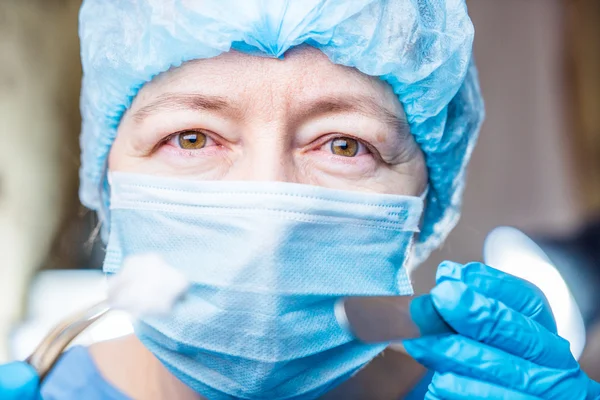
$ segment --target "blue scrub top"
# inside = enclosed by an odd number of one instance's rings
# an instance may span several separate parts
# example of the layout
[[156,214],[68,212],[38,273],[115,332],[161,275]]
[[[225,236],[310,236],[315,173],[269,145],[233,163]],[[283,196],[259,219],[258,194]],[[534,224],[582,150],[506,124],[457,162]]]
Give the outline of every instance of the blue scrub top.
[[[99,372],[89,352],[86,347],[76,346],[65,353],[45,380],[41,388],[42,398],[46,400],[132,400],[106,381]],[[404,400],[420,400],[424,398],[428,385],[433,375],[429,373],[418,386],[407,396]]]
[[106,381],[99,372],[87,348],[78,346],[70,349],[64,354],[44,381],[41,388],[41,392],[43,400],[131,400],[131,399]]

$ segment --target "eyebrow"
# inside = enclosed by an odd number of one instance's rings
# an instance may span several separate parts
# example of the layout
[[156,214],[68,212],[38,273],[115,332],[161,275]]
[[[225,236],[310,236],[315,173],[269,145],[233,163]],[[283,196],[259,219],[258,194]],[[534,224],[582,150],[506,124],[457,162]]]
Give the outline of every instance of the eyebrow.
[[133,115],[134,120],[140,122],[150,115],[162,111],[178,111],[182,110],[203,111],[216,111],[223,112],[234,115],[239,114],[240,110],[229,102],[224,97],[203,95],[198,93],[167,93],[160,96],[154,101],[136,111]]
[[364,116],[375,118],[390,126],[404,138],[410,137],[410,127],[406,119],[390,110],[371,97],[366,96],[344,95],[335,95],[333,96],[326,96],[319,99],[317,101],[308,103],[306,107],[301,107],[300,111],[297,115],[297,119],[305,119],[322,115],[348,112],[360,114]]
[[[320,98],[316,101],[300,105],[300,111],[296,113],[295,118],[301,120],[329,114],[352,112],[375,118],[390,126],[404,138],[408,138],[410,134],[410,127],[406,119],[388,109],[371,97],[351,95],[328,95]],[[178,111],[182,110],[203,111],[216,111],[238,117],[243,114],[242,110],[232,104],[224,97],[203,95],[199,93],[167,93],[160,96],[154,101],[137,110],[133,115],[135,121],[140,122],[150,115],[162,111]]]

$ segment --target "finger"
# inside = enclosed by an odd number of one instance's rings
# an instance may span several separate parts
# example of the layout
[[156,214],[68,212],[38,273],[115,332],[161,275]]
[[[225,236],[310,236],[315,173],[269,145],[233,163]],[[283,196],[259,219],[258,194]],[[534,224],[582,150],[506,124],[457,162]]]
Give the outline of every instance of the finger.
[[557,333],[555,320],[548,302],[542,291],[534,284],[481,263],[471,263],[463,265],[445,260],[438,268],[436,278],[437,284],[447,280],[457,280],[465,283],[483,295],[499,300],[509,307],[533,319],[552,332]]
[[424,399],[437,400],[460,400],[469,399],[504,400],[508,399],[515,400],[541,400],[540,398],[516,391],[497,385],[450,373],[441,374],[437,372],[434,376],[427,393]]
[[427,337],[405,341],[404,346],[408,353],[419,362],[430,369],[442,373],[451,373],[488,383],[544,399],[585,399],[588,393],[588,380],[579,368],[567,369],[562,370],[544,367],[460,335],[439,337]]
[[4,400],[19,400],[34,399],[38,398],[36,394],[38,389],[39,378],[35,370],[28,364],[21,362],[14,362],[12,363],[0,366],[0,398]]
[[587,392],[588,394],[588,398],[593,399],[600,399],[600,383],[592,380],[588,378],[588,388]]
[[456,281],[443,281],[431,291],[431,299],[436,309],[443,319],[457,332],[467,337],[546,367],[563,369],[576,368],[578,364],[570,352],[570,345],[568,341],[549,331],[537,322],[510,308],[500,301],[485,296],[477,292],[462,282]]

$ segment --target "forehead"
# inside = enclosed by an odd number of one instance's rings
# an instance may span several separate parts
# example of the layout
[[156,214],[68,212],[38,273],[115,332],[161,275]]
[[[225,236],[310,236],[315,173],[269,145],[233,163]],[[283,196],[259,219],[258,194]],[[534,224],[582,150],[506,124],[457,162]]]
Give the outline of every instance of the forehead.
[[375,99],[393,110],[399,115],[403,115],[403,110],[396,96],[388,84],[376,77],[368,76],[353,68],[334,64],[320,51],[309,46],[301,46],[286,52],[284,59],[279,59],[250,55],[234,51],[224,53],[214,58],[192,61],[161,74],[143,87],[133,104],[133,109],[149,100],[165,93],[182,92],[199,92],[204,94],[225,97],[240,102],[254,102],[266,96],[270,98],[277,97],[279,101],[292,102],[302,100],[311,101],[323,97],[347,97],[367,96]]

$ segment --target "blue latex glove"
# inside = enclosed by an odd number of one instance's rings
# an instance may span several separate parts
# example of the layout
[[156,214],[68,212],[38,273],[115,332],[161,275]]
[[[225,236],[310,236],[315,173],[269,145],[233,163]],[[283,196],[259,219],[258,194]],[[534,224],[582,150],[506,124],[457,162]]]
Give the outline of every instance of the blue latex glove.
[[29,364],[22,362],[14,362],[9,364],[0,365],[0,399],[5,400],[36,400],[41,399],[38,388],[39,379],[37,373]]
[[548,399],[567,400],[600,399],[600,385],[587,377],[571,354],[568,342],[556,334],[556,324],[546,299],[539,289],[532,284],[479,263],[463,265],[444,261],[440,266],[437,275],[437,285],[431,292],[433,304],[441,316],[458,334],[434,336],[405,341],[404,346],[410,355],[430,369],[436,371],[425,398],[450,400],[461,399],[506,399],[519,400]]

